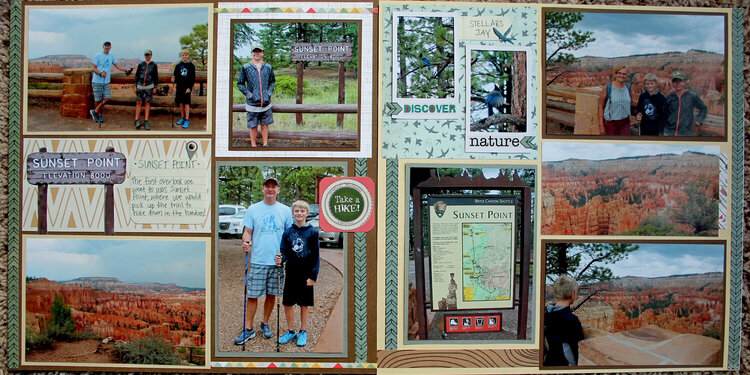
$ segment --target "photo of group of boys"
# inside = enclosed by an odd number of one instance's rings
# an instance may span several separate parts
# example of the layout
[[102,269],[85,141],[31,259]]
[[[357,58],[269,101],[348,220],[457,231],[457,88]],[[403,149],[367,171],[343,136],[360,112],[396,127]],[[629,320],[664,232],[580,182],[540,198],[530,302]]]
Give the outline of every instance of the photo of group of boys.
[[[27,40],[28,76],[28,115],[26,126],[30,132],[88,131],[197,130],[206,131],[208,51],[207,9],[198,7],[170,8],[161,7],[120,9],[112,7],[89,9],[30,8],[29,13],[29,32]],[[130,30],[126,33],[100,33],[101,28]]]

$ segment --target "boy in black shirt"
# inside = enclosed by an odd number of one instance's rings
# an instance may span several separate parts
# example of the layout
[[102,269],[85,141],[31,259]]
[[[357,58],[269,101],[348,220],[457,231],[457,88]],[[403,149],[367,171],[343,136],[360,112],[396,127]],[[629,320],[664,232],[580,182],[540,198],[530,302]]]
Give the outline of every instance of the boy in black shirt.
[[578,286],[576,280],[567,275],[562,275],[555,282],[553,286],[553,292],[556,302],[546,306],[544,314],[544,333],[545,345],[544,366],[577,366],[578,360],[578,342],[584,339],[582,327],[578,317],[571,312],[570,306],[577,298],[577,292]]
[[179,121],[175,124],[180,125],[185,129],[189,127],[189,116],[191,100],[191,92],[195,82],[195,66],[190,60],[190,56],[189,51],[183,49],[180,53],[182,59],[183,60],[176,65],[172,76],[171,81],[176,84],[175,91],[175,103],[179,104],[181,117]]
[[640,121],[640,135],[661,135],[663,130],[666,119],[663,107],[665,102],[665,97],[659,91],[657,82],[657,78],[653,73],[649,73],[644,78],[644,85],[646,89],[639,97],[637,107],[637,120]]
[[[289,331],[277,340],[281,344],[285,344],[297,337],[297,346],[305,346],[307,342],[307,322],[309,306],[314,306],[314,298],[313,287],[317,279],[319,268],[319,245],[318,230],[306,222],[310,204],[300,200],[293,203],[292,207],[295,223],[282,234],[281,251],[276,257],[277,266],[286,261],[285,272],[286,270],[283,294],[283,303]],[[298,334],[294,331],[294,324],[293,307],[296,304],[300,305],[300,330]]]

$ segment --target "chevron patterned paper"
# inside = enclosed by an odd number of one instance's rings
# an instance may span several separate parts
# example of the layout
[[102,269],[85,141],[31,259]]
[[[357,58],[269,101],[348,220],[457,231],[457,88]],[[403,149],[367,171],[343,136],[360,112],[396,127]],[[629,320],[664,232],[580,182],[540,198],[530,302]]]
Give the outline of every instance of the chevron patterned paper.
[[[24,139],[24,159],[31,153],[45,146],[48,152],[103,152],[109,146],[126,155],[127,162],[126,182],[114,186],[115,232],[182,232],[205,233],[211,230],[210,188],[211,146],[210,140],[160,139]],[[99,232],[104,231],[104,187],[100,185],[50,185],[48,189],[47,208],[48,231]],[[140,202],[133,189],[146,186],[135,184],[136,178],[143,180],[147,178],[165,178],[164,183],[156,182],[148,187],[172,186],[171,182],[165,182],[172,178],[192,179],[190,186],[191,192],[200,192],[201,199],[189,203],[205,212],[203,216],[177,217],[164,213],[160,215],[137,215],[134,206]],[[23,203],[22,230],[35,231],[38,225],[37,200],[37,187],[23,180]],[[187,155],[186,146],[187,142],[195,142],[198,146],[195,155]],[[163,163],[161,168],[148,168],[154,161]],[[161,199],[162,203],[171,206],[174,201]],[[187,164],[192,168],[178,168]]]
[[[10,60],[9,101],[9,137],[8,152],[9,156],[8,225],[8,285],[15,286],[19,285],[20,276],[19,211],[20,207],[18,199],[19,195],[20,151],[21,76],[22,10],[22,3],[14,0],[11,4],[10,17],[10,46],[9,50]],[[19,367],[20,361],[20,348],[19,333],[20,313],[19,288],[12,287],[8,288],[8,331],[7,343],[8,353],[7,364],[9,368]]]

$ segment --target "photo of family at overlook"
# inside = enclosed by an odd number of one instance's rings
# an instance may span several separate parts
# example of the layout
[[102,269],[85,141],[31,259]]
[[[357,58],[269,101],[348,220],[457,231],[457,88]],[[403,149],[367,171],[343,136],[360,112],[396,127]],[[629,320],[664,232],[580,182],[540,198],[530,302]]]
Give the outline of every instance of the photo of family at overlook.
[[[218,325],[217,351],[258,353],[279,352],[343,352],[342,337],[341,310],[343,282],[343,249],[320,250],[321,236],[317,222],[318,206],[314,199],[318,177],[341,173],[341,167],[247,167],[220,167],[220,201],[237,203],[238,211],[233,217],[239,228],[232,239],[219,239],[218,260]],[[254,201],[245,209],[245,203]],[[220,234],[223,229],[219,220]],[[244,259],[244,268],[240,259]]]
[[725,17],[720,15],[590,13],[586,12],[546,12],[545,16],[546,36],[546,133],[552,135],[668,136],[709,136],[722,137],[726,135],[726,94]]
[[[57,9],[29,7],[28,18],[29,36],[26,48],[28,61],[28,116],[27,127],[29,131],[127,131],[182,129],[193,130],[206,130],[208,50],[208,10],[204,7],[166,8],[120,8],[104,7]],[[122,29],[126,33],[106,35],[98,30]]]

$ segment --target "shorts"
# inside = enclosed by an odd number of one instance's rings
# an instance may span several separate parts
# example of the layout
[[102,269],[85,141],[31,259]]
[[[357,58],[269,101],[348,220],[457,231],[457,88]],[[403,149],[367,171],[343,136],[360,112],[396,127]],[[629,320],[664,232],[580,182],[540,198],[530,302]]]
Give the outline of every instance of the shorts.
[[136,92],[137,101],[151,103],[153,98],[153,89],[138,89]]
[[97,103],[105,99],[111,99],[111,94],[110,85],[108,84],[96,83],[92,83],[94,99]]
[[[284,276],[281,268],[276,266],[251,264],[247,277],[247,298],[258,298],[268,294],[273,295],[280,295],[281,291],[279,285],[284,283]],[[280,276],[280,280],[276,279]]]
[[255,128],[259,125],[269,125],[274,122],[272,108],[269,108],[268,110],[261,112],[247,112],[247,129]]
[[191,104],[191,93],[185,92],[188,88],[185,88],[177,87],[175,97],[175,101],[173,101],[177,104]]
[[306,286],[307,278],[300,278],[288,275],[287,280],[284,285],[283,302],[282,302],[284,306],[292,306],[296,305],[303,306],[314,306],[314,286]]

